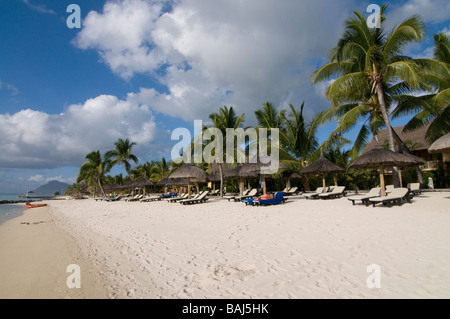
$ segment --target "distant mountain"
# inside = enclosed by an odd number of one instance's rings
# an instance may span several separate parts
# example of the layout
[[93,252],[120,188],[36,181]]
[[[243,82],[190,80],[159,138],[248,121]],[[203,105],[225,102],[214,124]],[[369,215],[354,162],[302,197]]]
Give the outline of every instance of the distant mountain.
[[39,187],[34,190],[33,191],[35,196],[38,195],[44,195],[48,196],[53,195],[57,192],[59,192],[62,196],[69,185],[70,186],[69,184],[53,180],[54,181],[50,181],[46,184]]

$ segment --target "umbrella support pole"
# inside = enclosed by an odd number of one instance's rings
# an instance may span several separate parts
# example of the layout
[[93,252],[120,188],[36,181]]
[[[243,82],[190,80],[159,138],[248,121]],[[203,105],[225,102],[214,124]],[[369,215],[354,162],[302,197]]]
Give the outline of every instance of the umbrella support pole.
[[383,170],[382,168],[379,169],[380,175],[380,182],[381,194],[382,196],[386,196],[385,188],[385,184]]
[[263,189],[263,194],[266,195],[266,186],[265,177],[266,176],[262,175]]

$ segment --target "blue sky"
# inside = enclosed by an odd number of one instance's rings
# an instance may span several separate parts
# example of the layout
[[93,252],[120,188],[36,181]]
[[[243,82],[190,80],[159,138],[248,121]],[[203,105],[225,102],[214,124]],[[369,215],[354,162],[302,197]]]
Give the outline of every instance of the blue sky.
[[[259,1],[159,0],[69,0],[8,0],[0,3],[0,177],[0,193],[16,193],[32,189],[52,179],[73,182],[86,153],[98,149],[102,152],[112,149],[119,136],[138,142],[135,151],[141,162],[170,156],[171,147],[177,142],[170,140],[170,131],[178,127],[193,129],[193,119],[208,120],[208,115],[224,105],[233,106],[239,114],[246,113],[246,125],[255,124],[254,111],[268,100],[280,108],[286,108],[290,103],[299,107],[304,100],[308,119],[330,105],[323,96],[323,86],[312,86],[309,80],[311,73],[326,60],[328,49],[334,46],[343,29],[343,21],[356,10],[364,13],[370,2],[346,0],[337,2],[331,0],[309,1],[286,0],[281,2],[272,0]],[[406,0],[389,2],[388,21],[394,25],[412,14],[420,14],[427,25],[427,37],[422,43],[409,46],[405,53],[412,56],[431,56],[432,33],[450,31],[448,15],[450,4],[445,0]],[[71,29],[66,26],[67,6],[73,2],[81,8],[82,29]],[[330,122],[319,130],[319,141],[325,140],[336,125]],[[395,120],[394,125],[403,125],[406,119]],[[346,137],[354,139],[354,131]]]

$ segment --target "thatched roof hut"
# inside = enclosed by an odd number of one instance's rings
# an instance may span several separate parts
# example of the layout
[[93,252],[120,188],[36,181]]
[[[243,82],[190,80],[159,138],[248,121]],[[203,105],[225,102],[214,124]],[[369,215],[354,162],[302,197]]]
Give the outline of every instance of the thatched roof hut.
[[429,152],[432,153],[437,153],[450,152],[450,133],[446,133],[448,134],[444,135],[436,140],[428,149]]
[[425,162],[423,160],[411,154],[403,154],[392,151],[384,148],[379,144],[367,151],[366,151],[358,158],[349,165],[349,167],[362,168],[378,168],[380,173],[380,184],[382,196],[385,196],[385,188],[384,181],[383,168],[396,166],[401,167],[417,166],[422,164]]
[[362,168],[381,168],[397,166],[400,167],[416,166],[420,165],[424,163],[424,161],[415,155],[398,153],[384,148],[380,144],[365,152],[358,158],[349,165],[349,167]]
[[170,174],[169,178],[187,178],[188,184],[188,198],[190,198],[190,186],[191,180],[195,182],[195,181],[200,182],[206,182],[208,177],[208,175],[205,171],[198,167],[192,164],[188,163],[186,163],[180,167]]
[[[323,150],[321,148],[321,154],[319,159],[301,170],[300,173],[305,175],[312,174],[322,174],[323,189],[324,187],[324,190],[326,186],[325,177],[326,174],[341,173],[345,172],[345,169],[335,164],[326,158],[325,158],[323,154]],[[337,180],[334,176],[334,182],[337,187]]]

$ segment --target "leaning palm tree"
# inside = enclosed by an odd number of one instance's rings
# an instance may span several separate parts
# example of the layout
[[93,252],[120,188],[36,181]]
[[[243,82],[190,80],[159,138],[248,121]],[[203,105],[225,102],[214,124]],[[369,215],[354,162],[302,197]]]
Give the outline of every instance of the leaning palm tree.
[[[241,127],[244,120],[245,114],[237,115],[233,107],[228,108],[227,106],[222,107],[224,108],[219,108],[219,112],[210,114],[209,117],[213,123],[213,127],[220,130],[222,132],[222,136],[226,136],[226,132],[227,128],[237,129]],[[227,155],[226,152],[226,143],[223,143],[223,153],[222,151],[223,158],[217,158],[216,161],[218,165],[220,177],[220,196],[223,196],[224,165],[225,160]],[[205,130],[209,127],[205,126],[202,130]]]
[[138,159],[135,155],[131,153],[133,146],[137,144],[133,142],[132,143],[127,139],[124,140],[120,139],[115,143],[115,150],[108,151],[105,155],[106,158],[110,160],[111,167],[117,164],[124,165],[127,175],[131,178],[131,167],[130,160],[137,164],[138,163]]
[[82,164],[77,178],[77,183],[84,181],[89,183],[90,182],[99,187],[103,196],[106,196],[102,186],[103,179],[105,178],[105,175],[109,170],[110,165],[109,160],[102,160],[101,156],[100,151],[94,151],[87,154],[86,157],[87,161]]
[[[425,92],[419,96],[400,95],[396,97],[399,103],[393,112],[393,117],[397,117],[405,114],[416,113],[412,119],[405,125],[404,130],[406,132],[415,130],[429,123],[430,124],[426,133],[426,138],[431,142],[444,135],[450,131],[450,41],[449,37],[442,33],[434,35],[435,48],[434,51],[434,59],[431,63],[427,59],[423,69],[423,76],[426,78],[432,89],[429,93]],[[419,64],[423,61],[419,59]]]
[[[420,17],[415,15],[405,20],[390,32],[383,30],[384,14],[387,6],[383,5],[380,12],[381,16],[381,28],[369,28],[365,18],[360,12],[354,12],[356,16],[345,21],[345,31],[337,46],[331,51],[330,62],[313,73],[312,82],[317,83],[337,77],[329,86],[326,92],[326,97],[332,102],[332,110],[326,119],[338,118],[338,128],[334,133],[344,133],[359,123],[368,116],[357,138],[358,148],[362,146],[370,131],[375,135],[382,126],[386,126],[388,134],[389,149],[395,151],[394,137],[390,123],[389,111],[392,96],[401,93],[413,93],[428,87],[421,76],[419,62],[401,54],[407,44],[421,41],[424,36],[424,24]],[[398,172],[393,169],[394,185],[399,185]]]

